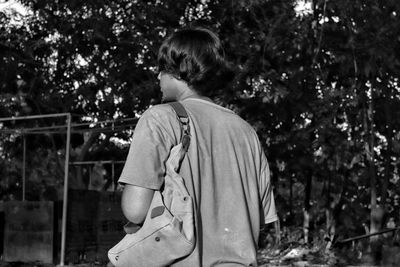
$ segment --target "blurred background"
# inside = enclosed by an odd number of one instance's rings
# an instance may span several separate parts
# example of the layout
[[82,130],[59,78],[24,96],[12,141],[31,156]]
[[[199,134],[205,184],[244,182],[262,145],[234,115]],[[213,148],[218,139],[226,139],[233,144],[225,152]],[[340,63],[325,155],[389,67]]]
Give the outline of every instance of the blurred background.
[[[216,102],[235,111],[256,129],[269,160],[280,221],[280,225],[264,229],[260,243],[260,264],[283,264],[294,260],[315,264],[369,264],[395,266],[400,263],[400,247],[397,227],[400,223],[400,84],[400,2],[395,0],[380,1],[366,0],[349,1],[307,0],[284,1],[274,0],[151,0],[147,1],[131,0],[1,0],[0,5],[0,176],[2,259],[6,262],[38,262],[58,263],[106,262],[105,251],[121,238],[124,219],[119,209],[120,189],[116,183],[122,168],[137,119],[150,106],[160,103],[156,58],[159,45],[165,37],[176,29],[190,25],[205,26],[217,32],[223,43],[227,59],[235,69],[236,77],[229,89],[222,91]],[[68,180],[68,205],[64,204],[66,175]]]

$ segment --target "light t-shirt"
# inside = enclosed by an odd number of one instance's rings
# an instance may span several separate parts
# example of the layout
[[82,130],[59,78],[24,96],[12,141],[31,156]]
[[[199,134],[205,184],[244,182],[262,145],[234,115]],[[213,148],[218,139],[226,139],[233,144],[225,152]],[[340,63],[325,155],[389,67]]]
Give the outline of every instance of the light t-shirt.
[[[191,138],[189,149],[181,165],[180,174],[184,179],[187,188],[194,201],[196,215],[196,246],[193,253],[172,266],[256,266],[256,254],[260,225],[272,222],[278,219],[271,185],[269,167],[255,131],[251,126],[232,111],[205,100],[191,98],[181,101],[189,115]],[[122,173],[119,182],[157,190],[162,186],[165,169],[165,163],[168,157],[170,149],[179,142],[181,135],[179,122],[172,107],[166,104],[161,104],[148,109],[142,116],[136,126],[128,156]]]

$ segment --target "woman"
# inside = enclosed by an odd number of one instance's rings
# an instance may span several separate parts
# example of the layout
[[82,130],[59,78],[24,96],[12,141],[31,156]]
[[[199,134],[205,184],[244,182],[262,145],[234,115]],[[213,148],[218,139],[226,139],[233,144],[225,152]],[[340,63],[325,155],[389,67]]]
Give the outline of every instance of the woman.
[[[164,102],[180,101],[187,111],[190,118],[191,140],[189,148],[180,168],[180,174],[185,180],[185,184],[194,200],[196,215],[195,219],[196,231],[196,247],[190,255],[176,262],[172,266],[256,266],[256,250],[261,224],[269,223],[277,220],[268,164],[257,136],[252,127],[232,111],[213,103],[212,99],[232,78],[232,72],[225,62],[221,43],[217,35],[207,29],[198,27],[180,30],[174,33],[165,40],[160,48],[158,57],[160,85]],[[138,225],[144,221],[155,190],[159,190],[163,184],[165,169],[165,163],[171,148],[179,142],[181,136],[180,125],[172,108],[165,103],[148,109],[142,116],[136,127],[128,156],[119,182],[125,184],[122,199],[122,209],[127,219]]]

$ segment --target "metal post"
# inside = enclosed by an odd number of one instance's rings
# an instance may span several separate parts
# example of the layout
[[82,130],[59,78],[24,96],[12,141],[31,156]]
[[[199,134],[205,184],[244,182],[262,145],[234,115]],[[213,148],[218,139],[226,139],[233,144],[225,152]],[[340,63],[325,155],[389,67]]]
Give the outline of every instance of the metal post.
[[52,114],[36,115],[26,116],[14,117],[0,118],[0,122],[7,121],[23,120],[32,119],[36,119],[51,118],[55,117],[70,116],[70,113],[58,113],[56,114]]
[[66,235],[67,210],[68,198],[68,183],[69,161],[70,148],[71,128],[71,115],[67,113],[67,134],[66,147],[64,173],[64,187],[63,204],[62,223],[61,244],[60,266],[64,266],[65,255]]
[[115,166],[113,161],[112,164],[112,190],[115,191],[116,191],[115,180]]
[[88,190],[91,190],[92,188],[92,167],[90,164],[89,169],[89,175],[88,186]]
[[24,133],[23,138],[23,159],[22,182],[22,201],[25,201],[26,191],[26,136]]

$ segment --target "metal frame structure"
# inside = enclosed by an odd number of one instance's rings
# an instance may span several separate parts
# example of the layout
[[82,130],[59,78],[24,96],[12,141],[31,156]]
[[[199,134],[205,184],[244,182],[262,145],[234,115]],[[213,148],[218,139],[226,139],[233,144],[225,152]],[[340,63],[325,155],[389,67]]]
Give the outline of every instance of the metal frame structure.
[[[30,128],[10,129],[0,129],[0,133],[13,133],[17,132],[23,134],[23,153],[22,188],[22,201],[25,201],[26,188],[26,134],[56,134],[66,133],[67,138],[66,143],[64,174],[63,203],[62,220],[61,239],[60,264],[57,266],[65,266],[66,242],[66,229],[67,219],[68,197],[68,183],[69,165],[89,165],[98,162],[105,164],[112,164],[112,169],[113,185],[114,183],[114,164],[122,164],[126,161],[116,161],[112,160],[104,161],[92,161],[70,162],[71,132],[85,132],[89,130],[85,129],[72,130],[72,127],[77,127],[88,126],[94,124],[107,124],[111,122],[112,126],[99,129],[91,129],[88,131],[97,131],[102,132],[122,130],[128,126],[135,126],[138,118],[127,118],[84,123],[76,123],[72,124],[72,113],[58,113],[54,114],[37,115],[14,117],[0,118],[0,122],[22,120],[26,120],[61,117],[66,117],[66,124],[62,125]],[[126,122],[130,121],[132,124],[116,126],[113,124],[117,121]]]
[[[0,118],[0,122],[8,121],[23,120],[38,119],[60,117],[66,117],[67,121],[65,126],[67,127],[67,131],[66,152],[65,156],[64,177],[63,204],[62,220],[61,239],[61,243],[60,262],[59,266],[65,266],[65,256],[66,234],[67,211],[68,195],[68,185],[69,161],[70,148],[71,136],[71,113],[58,113],[60,114],[55,114],[37,115],[16,117]],[[25,199],[25,169],[26,147],[26,140],[24,136],[24,145],[23,158],[24,162],[23,169],[23,202]]]
[[[104,164],[111,164],[111,169],[112,187],[112,191],[114,191],[118,188],[115,187],[115,181],[116,183],[115,176],[115,164],[124,164],[125,162],[126,161],[107,160],[99,160],[95,161],[76,161],[68,163],[71,165],[75,165],[75,166],[79,165],[83,166],[88,165],[93,165],[97,163]],[[89,172],[90,174],[90,178],[91,176],[91,172]],[[90,184],[90,181],[89,182]]]

